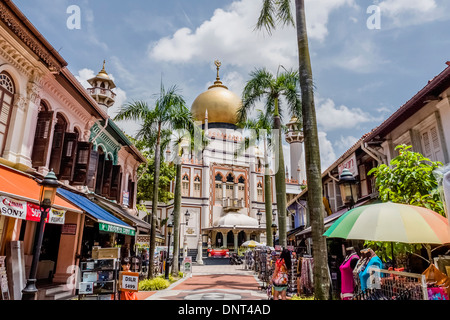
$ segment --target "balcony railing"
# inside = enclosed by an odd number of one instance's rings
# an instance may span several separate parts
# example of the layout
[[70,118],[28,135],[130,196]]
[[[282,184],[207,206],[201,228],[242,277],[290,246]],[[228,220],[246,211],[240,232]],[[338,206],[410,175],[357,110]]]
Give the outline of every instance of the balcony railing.
[[239,210],[244,208],[245,206],[245,204],[244,199],[228,198],[223,198],[222,203],[223,208],[227,211],[232,210]]

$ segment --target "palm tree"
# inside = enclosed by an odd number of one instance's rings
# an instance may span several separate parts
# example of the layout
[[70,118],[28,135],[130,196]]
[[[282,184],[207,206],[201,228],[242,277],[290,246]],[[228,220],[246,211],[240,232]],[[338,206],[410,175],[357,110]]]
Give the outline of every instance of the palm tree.
[[[270,220],[272,220],[272,199],[271,194],[272,190],[271,185],[271,180],[268,155],[268,147],[273,144],[271,143],[272,127],[271,117],[258,109],[258,114],[256,119],[249,119],[243,123],[239,123],[238,127],[251,130],[251,135],[245,142],[245,149],[249,148],[262,140],[264,144],[264,184],[266,227],[266,242],[268,246],[274,246]],[[261,163],[258,163],[258,167],[260,167]]]
[[287,247],[286,213],[286,182],[284,158],[282,141],[284,136],[281,133],[282,126],[281,121],[281,97],[285,100],[290,113],[296,116],[300,119],[301,107],[301,103],[298,88],[298,73],[293,71],[285,71],[275,76],[264,68],[253,70],[250,75],[251,79],[247,82],[242,95],[243,99],[243,103],[241,107],[238,111],[238,122],[244,122],[256,103],[265,97],[265,113],[272,117],[274,133],[277,141],[274,141],[276,158],[275,163],[275,179],[276,195],[278,214],[279,244],[284,247]]
[[142,122],[136,138],[150,141],[156,134],[155,149],[154,187],[153,191],[151,229],[150,243],[149,256],[150,254],[149,262],[150,266],[148,276],[150,280],[154,277],[153,267],[154,263],[154,253],[156,242],[156,229],[158,202],[158,194],[160,170],[161,152],[161,134],[163,129],[169,129],[182,128],[188,124],[190,117],[190,110],[186,108],[184,98],[179,94],[176,86],[172,86],[167,91],[161,83],[160,93],[156,96],[155,107],[151,109],[145,101],[139,101],[127,104],[123,107],[115,117],[114,120],[130,120]]
[[[324,232],[323,215],[322,188],[319,143],[314,98],[314,88],[307,32],[304,0],[295,0],[297,39],[299,57],[299,69],[302,103],[302,115],[305,145],[305,162],[307,174],[308,194],[308,207],[312,231],[313,249],[313,253],[315,261],[314,268],[315,298],[321,300],[328,300],[329,296],[330,280],[328,275],[327,252],[326,238],[322,236]],[[263,6],[257,24],[257,29],[265,28],[269,32],[276,27],[276,20],[284,25],[290,25],[295,26],[290,6],[292,0],[263,0]]]
[[[178,266],[180,246],[179,247],[180,225],[182,192],[181,185],[182,181],[182,162],[181,158],[183,154],[182,142],[187,142],[190,146],[191,156],[199,150],[194,149],[200,145],[194,142],[196,138],[201,138],[202,140],[200,147],[204,148],[208,144],[205,140],[204,132],[200,128],[196,127],[190,112],[184,130],[177,131],[172,135],[174,139],[173,140],[176,152],[176,157],[174,161],[176,164],[176,177],[173,215],[174,235],[174,246],[172,270],[172,275],[178,275]],[[199,130],[201,131],[199,136]]]

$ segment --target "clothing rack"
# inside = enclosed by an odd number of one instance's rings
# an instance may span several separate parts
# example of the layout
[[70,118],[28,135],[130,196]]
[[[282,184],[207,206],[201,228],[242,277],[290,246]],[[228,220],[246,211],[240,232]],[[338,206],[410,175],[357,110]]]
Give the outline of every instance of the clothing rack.
[[427,284],[426,283],[425,276],[421,274],[417,274],[373,268],[370,268],[369,271],[371,276],[366,290],[362,291],[360,284],[357,283],[353,300],[428,300]]

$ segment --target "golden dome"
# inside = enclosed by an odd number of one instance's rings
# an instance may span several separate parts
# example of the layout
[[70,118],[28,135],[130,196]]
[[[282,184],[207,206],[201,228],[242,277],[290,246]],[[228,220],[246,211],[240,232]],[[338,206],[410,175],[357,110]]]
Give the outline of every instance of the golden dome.
[[208,90],[200,94],[194,101],[191,108],[191,113],[196,121],[201,121],[203,125],[205,122],[205,114],[208,113],[208,123],[226,123],[235,125],[237,122],[237,113],[242,104],[242,102],[239,96],[232,92],[220,81],[219,74],[220,62],[216,61],[217,71],[217,78],[213,85],[208,88]]

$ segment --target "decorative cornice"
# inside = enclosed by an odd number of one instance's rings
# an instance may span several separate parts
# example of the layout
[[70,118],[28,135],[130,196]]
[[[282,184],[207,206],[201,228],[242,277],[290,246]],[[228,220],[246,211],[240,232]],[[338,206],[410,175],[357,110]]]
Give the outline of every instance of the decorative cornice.
[[70,94],[62,92],[54,83],[52,78],[47,77],[41,80],[42,84],[45,93],[51,94],[61,102],[61,104],[67,106],[70,111],[75,115],[84,123],[88,123],[92,120],[89,114],[77,103],[73,103],[73,98]]
[[16,49],[3,37],[0,34],[0,55],[4,57],[11,65],[21,72],[27,76],[31,78],[39,79],[43,76],[42,72],[37,68]]
[[[41,39],[36,36],[37,30],[30,30],[30,27],[25,25],[26,22],[31,25],[23,14],[19,12],[13,12],[12,7],[15,11],[19,11],[9,0],[7,5],[4,1],[0,1],[0,20],[34,53],[46,64],[50,71],[55,72],[60,72],[61,68],[68,64],[66,63],[62,63],[55,58],[53,53],[43,44]],[[22,20],[18,17],[18,13],[22,16]],[[63,60],[61,56],[59,60]],[[40,34],[39,37],[43,37]]]

